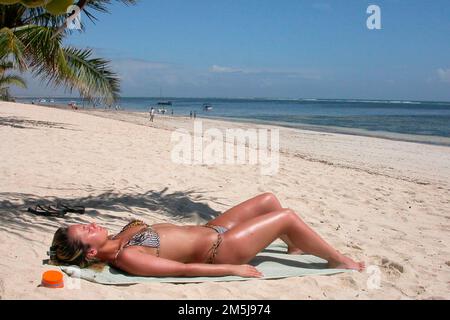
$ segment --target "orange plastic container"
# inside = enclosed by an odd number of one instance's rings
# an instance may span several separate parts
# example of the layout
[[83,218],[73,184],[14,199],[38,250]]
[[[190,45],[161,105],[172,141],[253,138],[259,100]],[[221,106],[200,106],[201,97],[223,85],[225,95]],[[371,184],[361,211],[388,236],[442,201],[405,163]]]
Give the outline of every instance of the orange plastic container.
[[43,273],[42,278],[41,285],[48,288],[62,288],[64,287],[64,283],[63,276],[62,272],[54,270],[50,270]]

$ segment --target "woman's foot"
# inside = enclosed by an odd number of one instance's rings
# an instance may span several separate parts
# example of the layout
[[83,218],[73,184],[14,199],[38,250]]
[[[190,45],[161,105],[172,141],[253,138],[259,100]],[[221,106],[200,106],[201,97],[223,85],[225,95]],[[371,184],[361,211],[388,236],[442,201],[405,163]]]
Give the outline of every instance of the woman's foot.
[[365,268],[365,263],[363,262],[356,262],[350,258],[343,255],[342,255],[340,259],[335,261],[330,261],[328,262],[328,266],[329,268],[338,269],[347,269],[356,270],[360,272],[364,270]]

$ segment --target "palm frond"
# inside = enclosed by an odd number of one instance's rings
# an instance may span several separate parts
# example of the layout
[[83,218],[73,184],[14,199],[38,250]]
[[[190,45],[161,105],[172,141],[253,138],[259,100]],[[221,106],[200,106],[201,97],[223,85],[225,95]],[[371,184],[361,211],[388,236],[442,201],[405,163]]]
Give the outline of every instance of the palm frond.
[[47,72],[51,78],[53,72],[57,72],[60,61],[60,50],[62,43],[63,35],[61,34],[55,37],[52,29],[47,27],[35,25],[28,25],[16,29],[15,34],[24,46],[24,52],[27,58],[28,66],[37,75],[41,76]]
[[22,22],[25,26],[25,24],[33,24],[50,27],[55,27],[59,25],[64,20],[64,16],[55,16],[50,14],[42,7],[37,7],[35,8],[30,8],[26,10],[22,16]]
[[[91,10],[103,13],[109,13],[108,6],[109,5],[110,5],[112,1],[110,0],[89,0],[91,1],[87,1],[85,6],[83,7],[83,11],[90,21],[94,23],[98,20],[95,16],[95,15],[91,13]],[[134,5],[139,1],[137,0],[115,0],[115,2],[120,2],[128,6],[129,5]],[[82,2],[84,1],[80,1],[78,2]]]
[[10,55],[20,69],[23,70],[26,68],[26,63],[24,55],[25,47],[21,40],[17,36],[14,31],[8,28],[4,27],[5,28],[0,29],[0,60],[7,59]]
[[109,61],[98,58],[91,58],[92,54],[92,50],[82,50],[74,48],[63,48],[62,45],[63,34],[54,37],[53,29],[41,26],[30,25],[26,27],[21,28],[16,31],[17,36],[25,46],[25,53],[29,59],[28,64],[34,75],[47,82],[47,85],[64,86],[70,91],[77,89],[84,98],[93,99],[97,97],[106,102],[111,103],[118,98],[119,90],[119,79],[108,67]]
[[1,76],[7,71],[13,69],[14,66],[12,62],[11,61],[1,60],[0,61],[0,76]]
[[4,76],[0,77],[0,88],[4,88],[12,85],[24,88],[28,88],[27,87],[25,80],[19,76],[15,75],[6,75],[8,76]]
[[[110,62],[104,59],[92,57],[92,51],[73,48],[64,48],[62,44],[63,39],[74,31],[64,27],[68,16],[63,15],[55,16],[49,14],[43,7],[27,8],[19,3],[12,5],[0,5],[0,59],[12,58],[13,65],[22,70],[28,69],[36,76],[47,82],[47,86],[52,84],[56,86],[63,85],[69,90],[77,89],[84,98],[102,100],[110,104],[117,99],[120,91],[119,78],[109,67]],[[128,5],[135,5],[139,0],[78,0],[77,4],[91,21],[97,20],[92,11],[107,13],[110,5],[114,2],[118,2]],[[20,80],[11,76],[8,81],[15,81]],[[85,30],[82,24],[81,32]]]
[[[92,100],[96,99],[101,100],[108,104],[112,103],[118,99],[120,91],[120,82],[118,76],[109,67],[109,61],[101,58],[92,58],[92,50],[88,49],[79,49],[71,47],[63,49],[68,68],[72,75],[70,80],[73,84],[71,87],[76,87],[85,98]],[[65,85],[70,86],[70,82]]]
[[17,75],[9,74],[10,75],[5,75],[6,72],[14,69],[14,63],[10,61],[4,60],[0,60],[0,99],[2,100],[11,101],[11,96],[9,90],[9,86],[16,86],[20,87],[25,88],[27,87],[24,79]]

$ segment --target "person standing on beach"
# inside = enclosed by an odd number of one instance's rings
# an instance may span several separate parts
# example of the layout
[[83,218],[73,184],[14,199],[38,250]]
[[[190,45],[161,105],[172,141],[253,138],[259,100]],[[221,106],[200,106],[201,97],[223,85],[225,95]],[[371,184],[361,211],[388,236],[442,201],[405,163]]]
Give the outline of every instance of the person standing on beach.
[[190,111],[190,117],[192,120],[192,111]]
[[194,111],[194,119],[196,119],[196,111]]
[[152,107],[151,106],[150,113],[150,121],[153,122],[154,120],[155,113],[155,109]]

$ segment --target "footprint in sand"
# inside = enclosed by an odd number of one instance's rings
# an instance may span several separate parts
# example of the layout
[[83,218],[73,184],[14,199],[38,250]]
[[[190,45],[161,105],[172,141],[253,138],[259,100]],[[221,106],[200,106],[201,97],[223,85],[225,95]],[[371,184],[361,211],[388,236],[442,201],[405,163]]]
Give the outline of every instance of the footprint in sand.
[[353,277],[347,274],[346,275],[342,275],[340,279],[339,280],[342,285],[342,287],[349,287],[355,290],[356,290],[360,289],[356,280],[352,278]]
[[363,249],[358,245],[354,243],[351,242],[349,243],[345,246],[355,249],[360,250],[362,251]]
[[258,187],[257,189],[259,193],[260,192],[262,193],[268,190],[266,190],[266,189],[262,187]]
[[384,257],[381,262],[382,266],[387,269],[391,271],[396,271],[402,273],[404,272],[404,268],[403,265],[400,264],[389,259]]
[[328,212],[330,212],[330,216],[338,215],[339,216],[343,216],[341,215],[339,210],[332,209]]

